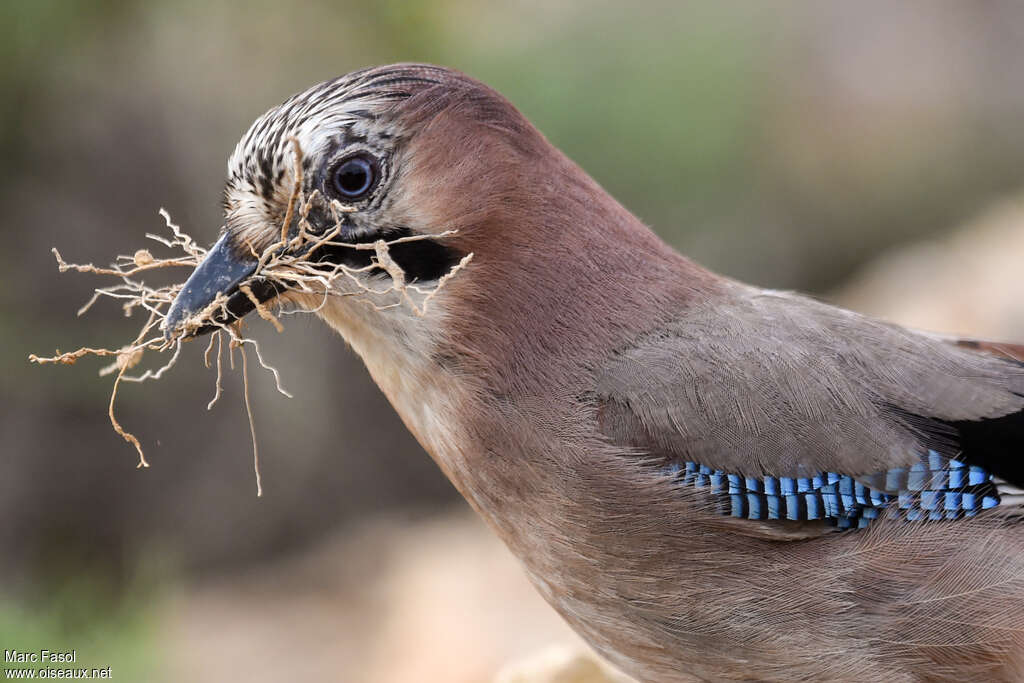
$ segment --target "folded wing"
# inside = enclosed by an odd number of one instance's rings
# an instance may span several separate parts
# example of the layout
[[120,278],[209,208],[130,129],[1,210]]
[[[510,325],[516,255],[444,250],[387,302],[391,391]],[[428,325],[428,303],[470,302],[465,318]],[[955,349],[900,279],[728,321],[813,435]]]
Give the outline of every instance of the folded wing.
[[977,342],[957,342],[908,330],[791,294],[756,290],[736,285],[729,296],[687,313],[615,353],[598,374],[599,427],[607,437],[678,479],[681,486],[703,487],[724,514],[752,519],[827,520],[840,527],[863,526],[885,509],[895,510],[905,519],[957,519],[1000,504],[1019,502],[1019,488],[1024,485],[1024,365],[1016,354],[1021,348]]

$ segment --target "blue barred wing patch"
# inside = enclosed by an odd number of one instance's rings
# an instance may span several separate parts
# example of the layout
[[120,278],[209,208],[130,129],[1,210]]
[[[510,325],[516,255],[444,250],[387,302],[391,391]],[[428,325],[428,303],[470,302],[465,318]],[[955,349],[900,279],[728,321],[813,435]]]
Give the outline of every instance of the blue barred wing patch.
[[833,472],[823,472],[807,477],[749,477],[717,470],[692,462],[671,465],[665,470],[682,486],[705,491],[714,498],[717,509],[724,515],[755,520],[826,521],[841,529],[865,527],[884,510],[896,508],[904,521],[947,520],[973,516],[980,511],[1000,505],[1000,497],[992,476],[984,470],[930,451],[911,467],[891,469],[884,472],[857,478]]

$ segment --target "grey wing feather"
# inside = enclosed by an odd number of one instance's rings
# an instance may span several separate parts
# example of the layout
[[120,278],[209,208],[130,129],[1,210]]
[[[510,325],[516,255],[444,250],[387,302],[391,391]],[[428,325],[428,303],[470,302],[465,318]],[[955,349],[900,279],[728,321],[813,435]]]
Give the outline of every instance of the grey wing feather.
[[[941,338],[908,330],[790,293],[759,290],[736,284],[728,297],[703,304],[615,353],[598,374],[596,390],[600,403],[601,430],[613,441],[642,453],[675,461],[692,461],[744,475],[800,476],[809,472],[834,471],[858,476],[913,465],[928,448],[954,458],[964,450],[956,425],[998,423],[1006,434],[1023,437],[1018,449],[1024,450],[1024,419],[1011,418],[1010,433],[1004,421],[1024,410],[1024,364],[958,346]],[[990,447],[984,428],[972,442],[977,450]]]

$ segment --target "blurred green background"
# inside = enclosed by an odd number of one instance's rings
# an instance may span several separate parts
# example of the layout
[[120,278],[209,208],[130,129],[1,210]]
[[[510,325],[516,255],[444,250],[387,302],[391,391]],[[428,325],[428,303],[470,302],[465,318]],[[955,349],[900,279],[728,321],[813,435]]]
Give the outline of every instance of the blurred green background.
[[136,472],[134,451],[110,430],[105,414],[110,382],[96,378],[99,363],[85,361],[71,368],[29,366],[26,356],[85,345],[117,346],[133,335],[137,325],[108,302],[80,320],[73,314],[100,280],[85,274],[58,274],[49,249],[57,245],[67,260],[102,264],[144,245],[144,233],[161,230],[160,206],[201,241],[212,242],[220,225],[219,204],[226,158],[253,119],[297,90],[359,67],[394,61],[430,61],[459,68],[502,91],[555,143],[664,238],[708,267],[757,284],[826,293],[877,253],[949,229],[994,199],[1019,189],[1024,161],[1024,4],[1017,2],[683,2],[320,2],[238,2],[6,0],[0,4],[0,197],[5,248],[0,251],[0,358],[3,364],[0,433],[0,647],[75,646],[128,680],[152,680],[173,653],[160,631],[166,597],[304,553],[377,514],[408,521],[462,502],[404,429],[351,352],[314,319],[291,318],[284,336],[258,325],[257,333],[296,399],[278,397],[265,375],[253,375],[265,495],[255,498],[245,416],[236,379],[211,413],[204,409],[214,384],[195,349],[160,383],[126,386],[119,400],[120,421],[143,440],[152,468]]

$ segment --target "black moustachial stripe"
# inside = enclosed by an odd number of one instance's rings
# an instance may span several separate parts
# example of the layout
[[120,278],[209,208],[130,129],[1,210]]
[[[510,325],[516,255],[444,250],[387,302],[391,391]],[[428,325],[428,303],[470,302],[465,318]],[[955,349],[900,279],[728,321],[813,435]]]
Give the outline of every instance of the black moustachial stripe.
[[[388,250],[391,257],[405,273],[407,282],[413,281],[423,283],[438,280],[458,264],[464,255],[461,251],[431,239],[424,239],[390,245]],[[371,265],[373,257],[373,251],[335,245],[328,245],[318,249],[311,260],[356,268],[361,268]],[[387,240],[393,240],[414,235],[413,231],[407,228],[399,228],[388,233]],[[354,241],[359,242],[372,242],[380,237],[377,235],[369,235]],[[379,273],[386,277],[386,273],[382,268]]]

